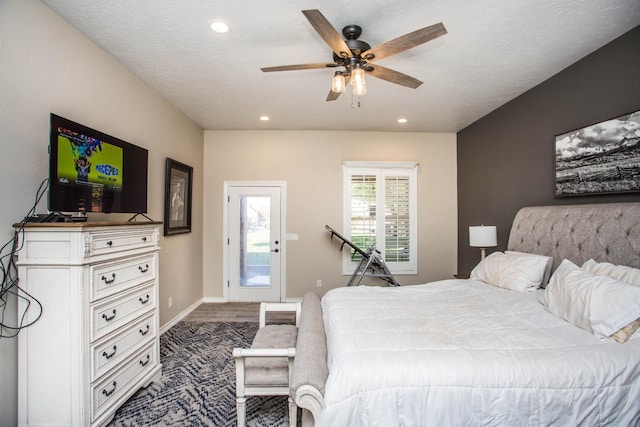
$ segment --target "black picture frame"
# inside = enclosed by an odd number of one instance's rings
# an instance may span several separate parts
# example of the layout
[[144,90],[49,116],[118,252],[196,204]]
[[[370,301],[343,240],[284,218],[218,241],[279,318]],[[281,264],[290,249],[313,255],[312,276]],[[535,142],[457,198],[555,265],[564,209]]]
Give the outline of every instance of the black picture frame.
[[640,192],[640,110],[634,112],[555,136],[555,197],[561,197]]
[[165,187],[164,222],[164,236],[168,236],[178,234],[191,232],[192,194],[192,182],[193,168],[185,164],[167,157],[166,162]]

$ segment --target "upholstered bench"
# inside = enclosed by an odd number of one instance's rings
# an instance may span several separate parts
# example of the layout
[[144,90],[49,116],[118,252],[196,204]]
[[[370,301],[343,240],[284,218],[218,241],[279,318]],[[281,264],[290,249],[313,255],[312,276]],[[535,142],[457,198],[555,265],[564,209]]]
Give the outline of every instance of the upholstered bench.
[[313,426],[323,407],[323,398],[326,380],[328,376],[327,353],[327,345],[320,296],[312,292],[308,292],[304,297],[302,305],[302,312],[300,317],[299,330],[290,388],[290,393],[298,407],[303,408],[302,415],[302,427]]
[[[297,303],[261,303],[259,328],[254,338],[250,349],[234,348],[233,355],[236,366],[236,394],[237,426],[242,427],[246,424],[246,396],[275,395],[289,395],[289,418],[291,427],[297,424],[297,407],[289,393],[289,388],[296,345],[301,308],[301,303]],[[274,324],[266,325],[266,315],[270,312],[295,312],[295,324]]]

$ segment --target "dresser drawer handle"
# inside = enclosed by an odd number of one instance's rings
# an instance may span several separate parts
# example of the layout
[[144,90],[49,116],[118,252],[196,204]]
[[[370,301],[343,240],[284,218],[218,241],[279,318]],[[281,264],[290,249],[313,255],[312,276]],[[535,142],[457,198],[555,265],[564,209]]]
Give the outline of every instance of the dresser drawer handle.
[[139,301],[141,304],[145,304],[150,301],[150,297],[147,293],[146,297],[147,298],[143,300],[142,296],[141,298],[140,296]]
[[112,279],[109,279],[103,275],[101,278],[101,280],[103,280],[105,284],[110,284],[114,282],[116,278],[116,277],[115,273],[112,273],[111,278]]
[[102,394],[106,395],[104,396],[109,396],[115,391],[117,386],[117,382],[115,380],[112,384],[112,389],[108,391],[107,390],[106,388],[102,390]]
[[116,316],[116,310],[115,307],[112,311],[112,316],[108,317],[106,313],[103,313],[102,316],[103,319],[108,322],[109,321],[113,320]]
[[145,235],[143,238],[142,236],[142,241],[145,242],[147,241],[147,237]]
[[146,328],[146,330],[140,329],[139,328],[139,333],[143,336],[147,334],[150,330],[150,327],[147,323]]
[[113,244],[113,242],[112,241],[108,241],[106,242],[107,246],[111,247]]
[[150,355],[148,354],[146,355],[146,359],[145,361],[141,360],[139,360],[139,364],[144,367],[145,366],[150,362]]
[[117,347],[115,344],[113,347],[113,352],[110,354],[109,354],[105,351],[101,354],[107,359],[109,359],[115,355],[117,351]]
[[142,273],[146,273],[149,269],[149,265],[147,264],[145,264],[145,267],[139,266],[138,267],[140,272]]

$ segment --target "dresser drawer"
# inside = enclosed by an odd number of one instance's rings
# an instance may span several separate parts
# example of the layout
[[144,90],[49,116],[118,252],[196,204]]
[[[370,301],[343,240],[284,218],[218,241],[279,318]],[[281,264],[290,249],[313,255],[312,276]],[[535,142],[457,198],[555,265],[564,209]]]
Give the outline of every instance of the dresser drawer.
[[134,355],[117,370],[103,380],[91,385],[92,422],[96,420],[101,414],[118,401],[121,396],[129,391],[135,386],[136,382],[141,380],[144,376],[156,367],[158,363],[157,348],[154,342],[141,352]]
[[88,251],[88,255],[102,255],[114,253],[127,250],[136,249],[155,246],[157,238],[157,228],[146,228],[146,229],[110,231],[102,232],[92,232],[87,235],[86,247]]
[[94,265],[90,267],[91,285],[91,291],[90,300],[93,301],[109,296],[151,280],[156,276],[155,256],[152,254],[129,259],[122,261]]
[[92,323],[91,338],[92,342],[125,325],[143,314],[152,310],[156,307],[155,283],[151,282],[150,284],[142,288],[137,289],[118,295],[98,304],[95,304],[90,307]]
[[139,350],[145,344],[156,337],[156,317],[154,313],[127,327],[123,332],[118,332],[112,337],[91,346],[91,363],[92,381],[97,379],[115,367],[118,366],[132,354]]

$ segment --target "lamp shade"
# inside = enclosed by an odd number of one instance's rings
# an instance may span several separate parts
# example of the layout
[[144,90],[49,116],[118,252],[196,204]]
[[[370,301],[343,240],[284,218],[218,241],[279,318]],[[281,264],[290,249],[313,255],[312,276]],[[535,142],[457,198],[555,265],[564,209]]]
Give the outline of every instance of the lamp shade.
[[366,89],[365,74],[363,69],[358,66],[353,69],[351,73],[351,80],[353,88],[353,95],[357,96],[361,96],[366,94]]
[[469,226],[469,245],[472,247],[477,247],[484,248],[493,247],[497,246],[497,233],[496,226],[480,226]]
[[337,72],[336,72],[332,80],[332,86],[331,91],[335,93],[340,93],[344,92],[346,83],[344,75],[339,71]]

